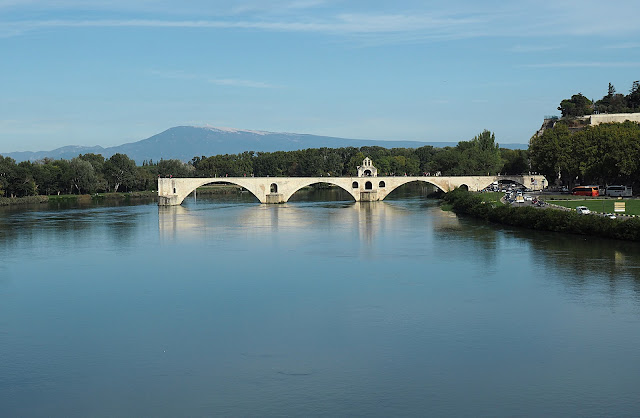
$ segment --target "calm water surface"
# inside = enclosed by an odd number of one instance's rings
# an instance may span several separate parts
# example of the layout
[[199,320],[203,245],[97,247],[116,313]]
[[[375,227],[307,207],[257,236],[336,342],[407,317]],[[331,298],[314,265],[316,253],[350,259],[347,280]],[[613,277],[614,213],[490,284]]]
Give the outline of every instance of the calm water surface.
[[640,412],[640,248],[636,244],[492,227],[439,210],[436,201],[418,197],[366,204],[302,201],[269,206],[233,198],[188,199],[182,207],[162,208],[151,205],[1,211],[0,221],[0,416],[444,416],[637,416]]

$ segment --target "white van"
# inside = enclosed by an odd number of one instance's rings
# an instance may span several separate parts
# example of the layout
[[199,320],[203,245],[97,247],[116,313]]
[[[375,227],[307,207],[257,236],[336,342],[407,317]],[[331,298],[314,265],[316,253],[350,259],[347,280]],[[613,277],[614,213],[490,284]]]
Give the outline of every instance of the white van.
[[631,197],[632,195],[632,187],[629,187],[621,185],[615,185],[611,186],[606,187],[606,195],[612,197]]

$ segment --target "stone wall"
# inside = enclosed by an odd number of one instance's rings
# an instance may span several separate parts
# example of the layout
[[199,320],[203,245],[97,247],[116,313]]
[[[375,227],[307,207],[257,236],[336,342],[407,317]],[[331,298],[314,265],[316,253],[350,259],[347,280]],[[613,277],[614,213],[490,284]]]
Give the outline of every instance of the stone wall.
[[622,113],[618,114],[595,114],[589,116],[590,120],[590,126],[598,125],[604,123],[621,123],[626,121],[639,122],[640,124],[640,113]]

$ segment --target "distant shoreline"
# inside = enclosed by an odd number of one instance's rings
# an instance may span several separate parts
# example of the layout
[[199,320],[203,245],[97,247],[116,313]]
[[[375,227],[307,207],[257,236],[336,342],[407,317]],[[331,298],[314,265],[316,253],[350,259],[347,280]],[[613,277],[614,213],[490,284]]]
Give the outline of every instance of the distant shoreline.
[[[121,201],[151,199],[157,202],[157,191],[139,191],[137,192],[115,193],[83,194],[79,195],[43,195],[20,197],[0,197],[0,207],[15,206],[34,205],[52,203],[89,203],[93,201],[99,202],[104,201]],[[227,194],[239,191],[242,187],[228,184],[222,184],[218,185],[209,185],[198,188],[197,195],[204,195]]]

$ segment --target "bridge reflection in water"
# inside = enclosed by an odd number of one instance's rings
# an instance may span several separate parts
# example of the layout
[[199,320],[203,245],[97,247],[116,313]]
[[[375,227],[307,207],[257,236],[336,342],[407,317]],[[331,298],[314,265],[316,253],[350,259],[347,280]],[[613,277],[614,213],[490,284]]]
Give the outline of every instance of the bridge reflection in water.
[[[210,242],[217,242],[233,236],[259,237],[272,234],[274,241],[282,234],[295,234],[304,235],[304,231],[309,228],[321,228],[328,236],[328,240],[339,231],[350,230],[357,233],[361,251],[372,256],[376,246],[376,236],[390,233],[397,235],[420,227],[429,234],[439,230],[445,231],[460,228],[456,216],[440,210],[435,199],[415,199],[409,200],[366,202],[299,202],[274,205],[231,204],[199,199],[196,204],[191,200],[184,205],[163,207],[158,208],[158,223],[160,238],[169,241],[192,237],[203,238]],[[416,224],[415,205],[425,206],[425,216]],[[318,252],[325,251],[319,247]]]

